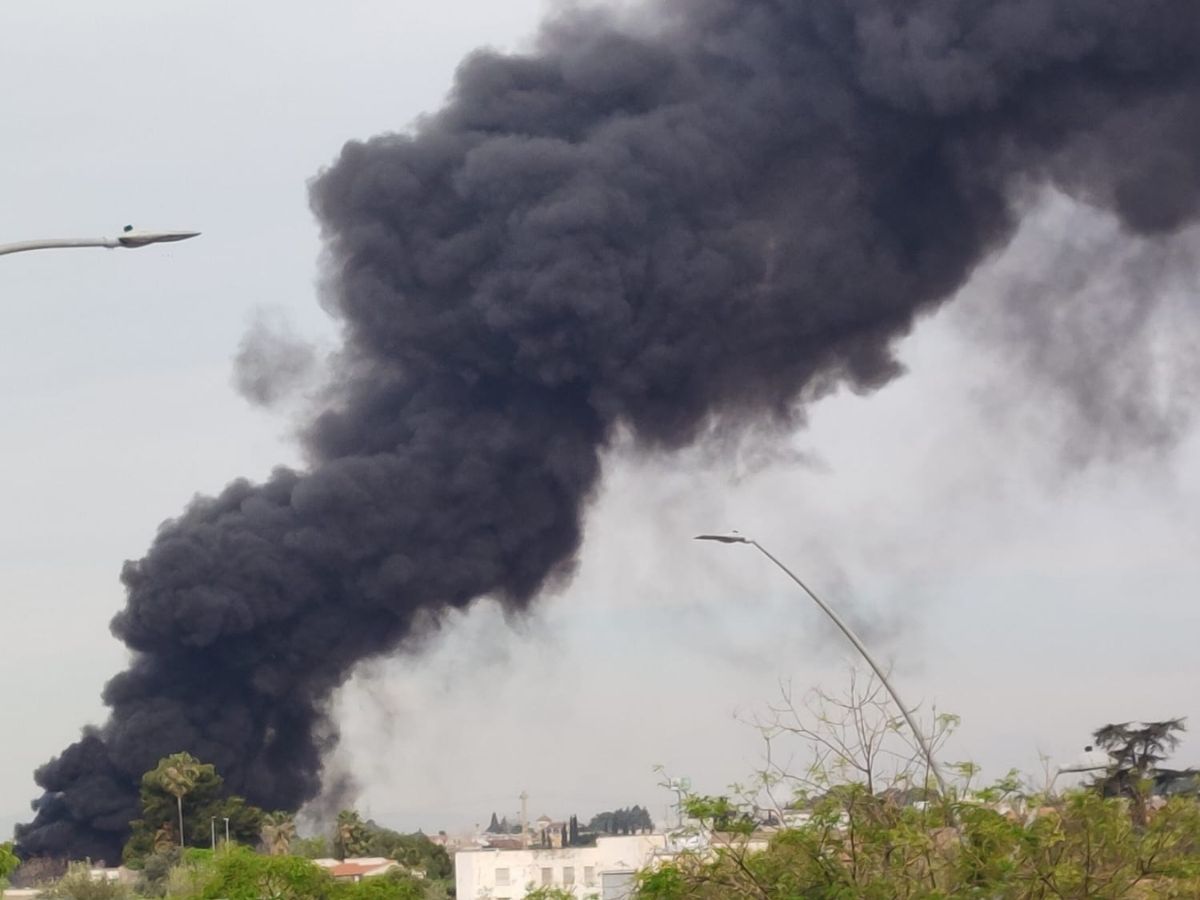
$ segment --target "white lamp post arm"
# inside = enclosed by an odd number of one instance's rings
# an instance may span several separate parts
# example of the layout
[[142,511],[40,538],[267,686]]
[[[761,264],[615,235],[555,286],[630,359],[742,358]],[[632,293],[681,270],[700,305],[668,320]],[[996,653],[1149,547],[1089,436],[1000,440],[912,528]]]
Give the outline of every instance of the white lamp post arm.
[[75,239],[45,239],[24,241],[0,245],[0,255],[36,250],[49,249],[91,247],[115,248],[121,245],[116,238],[77,238]]
[[118,248],[139,248],[150,244],[182,241],[198,236],[199,232],[187,230],[161,231],[140,230],[127,226],[121,234],[115,237],[87,238],[63,238],[31,240],[0,245],[0,255],[44,249],[60,249],[96,247],[109,249]]

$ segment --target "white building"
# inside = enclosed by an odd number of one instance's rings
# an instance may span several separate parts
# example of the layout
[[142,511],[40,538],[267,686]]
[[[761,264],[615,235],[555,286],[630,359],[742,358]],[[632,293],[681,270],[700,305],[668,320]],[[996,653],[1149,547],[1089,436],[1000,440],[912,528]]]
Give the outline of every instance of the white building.
[[455,856],[457,900],[515,900],[524,897],[528,889],[551,886],[567,890],[579,898],[597,897],[601,900],[625,900],[631,893],[634,873],[666,851],[666,837],[660,834],[599,837],[594,847],[509,850],[490,849],[460,850]]

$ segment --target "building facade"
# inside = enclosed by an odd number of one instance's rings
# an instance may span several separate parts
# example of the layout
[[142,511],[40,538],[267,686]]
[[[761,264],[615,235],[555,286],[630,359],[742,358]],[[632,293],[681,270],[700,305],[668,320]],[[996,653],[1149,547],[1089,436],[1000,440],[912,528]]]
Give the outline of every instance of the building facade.
[[666,851],[666,837],[660,834],[599,837],[593,847],[507,850],[495,849],[460,850],[455,856],[457,900],[516,900],[525,896],[528,890],[544,886],[564,889],[579,898],[597,898],[601,900],[625,900],[630,894],[633,873],[649,864],[652,860]]

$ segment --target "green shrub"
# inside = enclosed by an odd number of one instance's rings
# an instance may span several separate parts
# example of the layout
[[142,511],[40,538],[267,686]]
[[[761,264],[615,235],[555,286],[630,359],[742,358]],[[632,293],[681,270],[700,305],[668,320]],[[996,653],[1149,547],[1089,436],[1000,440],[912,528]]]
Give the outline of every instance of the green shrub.
[[105,879],[95,880],[91,877],[89,864],[84,863],[72,863],[68,868],[67,873],[42,895],[59,900],[128,900],[132,894],[127,886],[118,882]]

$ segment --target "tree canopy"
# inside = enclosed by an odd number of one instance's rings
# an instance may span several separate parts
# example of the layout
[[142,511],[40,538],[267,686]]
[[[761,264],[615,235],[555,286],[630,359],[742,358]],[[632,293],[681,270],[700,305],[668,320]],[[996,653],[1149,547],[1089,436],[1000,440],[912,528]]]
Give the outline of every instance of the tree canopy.
[[653,830],[653,822],[647,810],[636,805],[631,807],[608,812],[602,812],[592,817],[587,828],[591,831],[606,834],[630,834],[644,832],[649,832]]
[[[1111,900],[1145,900],[1152,897],[1200,897],[1200,802],[1189,796],[1158,797],[1150,805],[1151,774],[1175,745],[1183,721],[1104,726],[1094,736],[1114,759],[1109,773],[1095,784],[1061,795],[1022,782],[1016,771],[981,789],[971,783],[979,769],[970,763],[944,764],[954,775],[946,791],[934,790],[921,751],[905,739],[887,702],[876,703],[877,685],[852,683],[846,697],[819,693],[798,704],[785,692],[779,715],[762,728],[770,759],[813,759],[793,772],[776,763],[729,797],[681,796],[682,832],[693,848],[641,871],[636,894],[638,900],[885,900],[941,900],[952,897],[1041,900],[1048,898],[1107,898]],[[934,752],[956,719],[940,714],[934,720]],[[1127,779],[1110,791],[1110,779],[1122,771]],[[895,774],[887,774],[882,760],[899,761]]]
[[180,889],[171,892],[169,896],[198,900],[330,900],[443,900],[447,895],[441,883],[410,877],[402,873],[392,873],[355,882],[340,882],[309,860],[294,856],[257,854],[245,847],[236,846],[221,849],[213,858],[194,862],[184,878],[173,879]]
[[219,842],[225,838],[225,818],[229,819],[229,838],[234,842],[257,845],[261,833],[263,812],[240,797],[226,793],[223,780],[214,767],[189,757],[185,760],[167,757],[143,777],[139,792],[141,815],[131,823],[131,835],[122,854],[125,863],[136,865],[154,852],[160,852],[179,842],[179,803],[183,802],[183,844],[194,847],[210,847],[214,834]]
[[0,884],[4,883],[12,872],[20,865],[20,861],[14,851],[13,844],[10,842],[0,844]]
[[1160,765],[1180,743],[1180,735],[1186,730],[1183,718],[1154,722],[1107,724],[1092,733],[1097,745],[1107,752],[1112,762],[1108,769],[1096,779],[1095,785],[1104,796],[1126,797],[1131,803],[1135,821],[1144,825],[1147,817],[1147,800],[1154,786],[1153,782]]
[[383,857],[395,860],[407,869],[419,870],[431,879],[449,880],[453,878],[453,863],[445,848],[434,843],[422,833],[403,834],[370,821],[364,821],[358,813],[352,810],[346,810],[339,814],[335,834],[335,845],[346,850],[340,857],[355,856]]

